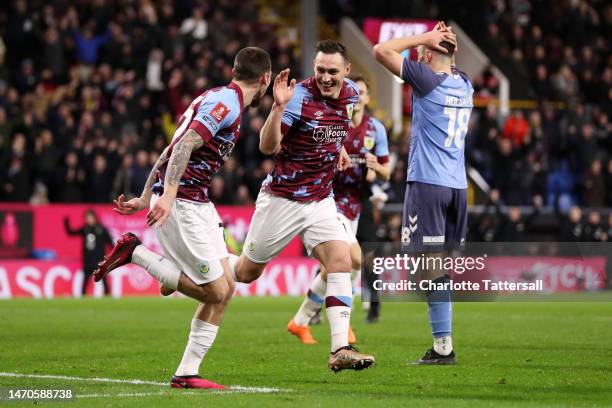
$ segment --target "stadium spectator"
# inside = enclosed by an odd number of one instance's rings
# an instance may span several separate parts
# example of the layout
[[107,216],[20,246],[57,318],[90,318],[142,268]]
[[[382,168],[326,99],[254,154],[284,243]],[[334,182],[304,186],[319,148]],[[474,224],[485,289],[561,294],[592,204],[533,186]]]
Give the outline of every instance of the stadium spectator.
[[[275,27],[258,23],[257,3],[251,0],[224,0],[218,3],[196,1],[193,8],[174,2],[132,4],[128,2],[96,2],[73,8],[50,2],[37,9],[24,0],[17,0],[0,13],[0,201],[30,201],[36,181],[45,184],[51,202],[110,201],[110,190],[139,189],[142,182],[128,181],[125,158],[141,150],[158,155],[173,136],[175,119],[183,113],[186,103],[203,90],[225,83],[231,74],[231,50],[254,42],[271,51],[275,70],[288,63],[296,73],[294,46],[288,36],[278,36]],[[565,212],[574,204],[612,207],[612,126],[609,117],[612,107],[612,66],[606,10],[603,2],[510,1],[491,0],[488,7],[474,14],[501,54],[519,64],[530,80],[539,107],[523,111],[520,121],[515,115],[506,120],[493,103],[475,113],[466,142],[467,162],[478,170],[491,187],[499,189],[500,201],[512,205],[531,205],[534,195],[541,194],[547,205]],[[232,159],[220,174],[220,202],[227,204],[252,203],[270,166],[259,151],[257,135],[272,103],[268,95],[257,109],[249,109],[242,126],[242,135]],[[399,157],[388,190],[390,204],[403,202],[404,196],[409,129],[390,148]],[[497,95],[499,83],[487,67],[474,82],[477,96],[485,101]],[[105,170],[97,176],[109,190],[95,189],[104,197],[92,198],[91,183],[96,162],[106,162]],[[484,237],[497,227],[484,220],[477,235]],[[75,40],[79,36],[91,42],[79,45]],[[599,160],[601,169],[593,171],[593,161]],[[54,161],[55,169],[46,171]],[[102,40],[97,46],[90,41]]]
[[120,195],[124,195],[125,199],[128,200],[136,196],[132,191],[133,181],[133,156],[129,152],[123,155],[121,166],[117,171],[113,184],[113,187],[111,195],[113,197],[117,197]]
[[512,114],[506,121],[504,125],[502,135],[503,137],[511,140],[516,147],[522,146],[525,138],[529,132],[529,127],[528,123],[525,119],[522,110],[515,110]]
[[145,150],[140,149],[136,153],[135,157],[135,161],[133,164],[131,175],[131,182],[130,186],[131,196],[139,197],[141,193],[152,167],[150,164],[149,155]]
[[14,135],[10,149],[3,156],[1,164],[2,171],[0,174],[0,181],[2,188],[2,196],[5,201],[25,202],[29,201],[31,190],[30,178],[31,176],[31,159],[30,154],[27,148],[27,140],[24,133],[19,132]]
[[[226,84],[231,76],[232,51],[251,43],[261,44],[271,51],[275,70],[286,64],[297,74],[294,44],[284,37],[277,37],[275,26],[258,24],[258,6],[252,1],[225,0],[216,5],[197,1],[194,7],[184,7],[179,3],[171,2],[134,4],[122,2],[119,8],[112,2],[95,2],[78,8],[49,3],[38,9],[21,0],[0,11],[0,155],[6,159],[0,164],[1,200],[28,201],[41,171],[29,167],[34,163],[48,165],[54,155],[58,166],[52,173],[55,177],[41,179],[48,189],[51,201],[78,200],[109,202],[113,182],[117,181],[117,188],[126,181],[126,172],[120,168],[125,154],[142,150],[159,154],[174,132],[175,119],[181,115],[192,98],[210,87]],[[237,176],[224,173],[225,191],[242,192],[238,198],[230,197],[224,201],[252,202],[256,194],[264,175],[260,174],[253,181],[244,176],[256,168],[259,174],[264,157],[258,150],[256,136],[272,103],[270,97],[265,97],[259,109],[250,109],[241,141],[235,150]],[[33,159],[25,162],[16,159],[9,166],[15,133],[24,134],[26,149]],[[37,148],[37,138],[43,128],[52,133],[53,149]],[[141,160],[132,176],[132,190],[141,188],[144,183],[138,177],[138,169],[150,167]],[[103,183],[96,188],[100,197],[93,197],[92,177]],[[12,188],[19,177],[19,190],[4,195],[5,188]],[[88,163],[86,180],[82,179],[82,163]]]
[[93,166],[87,174],[86,183],[86,188],[85,201],[93,203],[103,203],[111,201],[110,193],[112,190],[112,181],[109,168],[108,170],[107,157],[100,152],[93,157]]
[[194,40],[203,40],[207,37],[208,31],[208,27],[207,23],[204,18],[204,11],[202,7],[195,7],[193,10],[192,16],[184,20],[180,28],[180,33],[190,37]]
[[590,167],[586,172],[582,184],[582,197],[583,205],[589,207],[602,207],[605,205],[606,193],[606,181],[602,171],[602,165],[600,160],[597,159],[592,161]]
[[603,242],[607,239],[606,234],[607,228],[604,228],[601,222],[601,214],[597,211],[594,210],[589,212],[587,222],[584,228],[583,237],[583,241],[588,242]]
[[83,193],[83,189],[85,182],[85,171],[79,163],[79,157],[76,151],[69,151],[65,157],[65,166],[58,169],[56,175],[58,192],[56,197],[52,197],[52,201],[54,199],[61,202],[81,202],[84,200]]
[[562,217],[559,226],[559,238],[560,242],[579,242],[583,240],[584,225],[582,221],[582,212],[580,208],[574,205],[569,211],[567,217]]
[[606,178],[607,180],[607,184],[606,191],[607,189],[606,200],[606,206],[608,207],[612,207],[612,157],[608,162]]
[[[64,226],[66,231],[69,235],[82,237],[82,259],[84,276],[81,291],[82,295],[85,295],[90,278],[97,267],[99,260],[103,258],[105,254],[107,246],[112,246],[113,242],[107,229],[100,223],[96,214],[91,208],[84,213],[84,225],[80,228],[74,230],[71,226],[68,218],[64,218]],[[106,278],[103,279],[104,292],[107,296],[110,292],[110,287]]]

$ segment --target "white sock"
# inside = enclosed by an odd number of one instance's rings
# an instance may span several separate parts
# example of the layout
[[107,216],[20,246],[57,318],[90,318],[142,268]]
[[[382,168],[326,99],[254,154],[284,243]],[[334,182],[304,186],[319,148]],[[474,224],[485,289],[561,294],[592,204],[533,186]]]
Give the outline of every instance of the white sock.
[[177,291],[181,271],[173,262],[158,254],[150,250],[143,245],[139,245],[135,249],[132,255],[132,262],[144,268],[152,276],[166,287]]
[[322,306],[326,295],[327,283],[322,278],[320,273],[313,278],[309,291],[296,314],[293,320],[296,324],[303,326],[308,325],[311,319]]
[[441,355],[445,356],[450,354],[453,349],[452,340],[451,336],[442,336],[444,337],[434,338],[433,348],[435,352]]
[[234,282],[238,282],[237,281],[235,270],[235,266],[239,258],[237,255],[233,254],[229,254],[228,261],[230,271]]
[[179,376],[198,375],[200,365],[205,355],[212,345],[218,332],[219,327],[195,318],[191,322],[191,330],[188,342],[180,364],[177,369],[175,375]]
[[348,345],[348,332],[350,321],[352,298],[351,278],[350,273],[329,273],[327,279],[326,304],[326,311],[330,326],[331,336],[331,351],[333,352]]

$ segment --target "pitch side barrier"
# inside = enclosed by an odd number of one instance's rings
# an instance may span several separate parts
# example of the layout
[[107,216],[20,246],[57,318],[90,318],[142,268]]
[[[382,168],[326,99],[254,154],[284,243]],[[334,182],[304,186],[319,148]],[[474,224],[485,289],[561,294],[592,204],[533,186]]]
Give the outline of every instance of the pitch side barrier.
[[464,247],[445,251],[443,244],[434,243],[417,246],[409,242],[381,242],[377,243],[363,243],[362,294],[364,300],[395,301],[422,301],[429,294],[438,290],[451,290],[453,301],[612,301],[612,243],[524,242],[466,243]]

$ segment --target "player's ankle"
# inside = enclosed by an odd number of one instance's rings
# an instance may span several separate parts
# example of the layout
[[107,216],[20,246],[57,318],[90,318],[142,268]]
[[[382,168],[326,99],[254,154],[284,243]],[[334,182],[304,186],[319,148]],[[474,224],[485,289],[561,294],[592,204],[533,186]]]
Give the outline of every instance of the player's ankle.
[[445,356],[449,355],[453,350],[452,338],[449,334],[448,336],[443,336],[435,338],[434,337],[433,348],[436,353],[440,355]]

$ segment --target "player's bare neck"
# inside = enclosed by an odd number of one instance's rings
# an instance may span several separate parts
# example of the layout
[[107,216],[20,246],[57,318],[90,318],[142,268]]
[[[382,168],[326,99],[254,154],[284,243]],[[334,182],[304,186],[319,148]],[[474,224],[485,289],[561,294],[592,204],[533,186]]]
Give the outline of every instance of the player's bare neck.
[[232,82],[237,85],[241,89],[243,97],[243,106],[248,107],[251,103],[255,95],[259,92],[259,88],[258,84],[251,84],[241,81],[233,80]]
[[438,60],[439,59],[432,59],[429,64],[431,68],[434,72],[441,73],[445,73],[449,75],[452,75],[450,60],[446,61],[442,59]]

